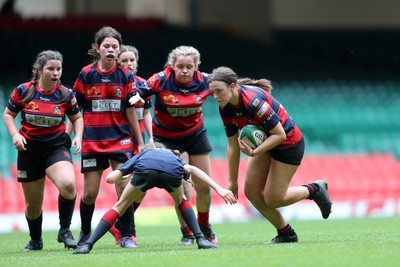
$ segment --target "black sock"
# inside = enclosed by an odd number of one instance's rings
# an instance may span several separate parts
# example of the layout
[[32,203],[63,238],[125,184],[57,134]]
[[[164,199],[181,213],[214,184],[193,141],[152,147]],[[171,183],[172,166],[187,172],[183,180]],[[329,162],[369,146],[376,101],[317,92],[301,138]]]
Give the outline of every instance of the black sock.
[[76,196],[72,199],[71,200],[63,198],[60,194],[58,200],[58,205],[59,217],[60,227],[69,229],[71,222],[74,210],[76,198]]
[[105,213],[102,217],[99,223],[96,227],[94,231],[88,240],[87,243],[94,245],[104,234],[108,232],[113,224],[115,224],[116,220],[118,219],[119,215],[115,210],[111,209]]
[[181,212],[182,217],[189,228],[193,233],[193,235],[197,238],[204,235],[201,232],[199,225],[197,221],[196,216],[193,209],[190,204],[187,200],[184,200],[178,207],[180,212]]
[[309,183],[311,184],[302,185],[304,186],[308,189],[309,193],[309,195],[308,199],[312,200],[314,199],[316,194],[319,190],[319,186],[318,185],[314,183]]
[[42,212],[39,217],[33,220],[31,220],[26,217],[26,218],[28,225],[30,236],[32,240],[37,240],[35,241],[41,240],[42,234],[42,221],[43,219]]
[[81,224],[81,231],[86,234],[89,234],[91,231],[91,224],[93,213],[95,208],[95,204],[94,203],[90,205],[85,204],[81,198],[80,204],[80,208]]
[[289,236],[295,234],[295,233],[294,229],[289,225],[291,224],[287,224],[284,228],[280,229],[277,230],[279,236]]
[[133,218],[133,209],[134,209],[133,205],[130,205],[122,216],[118,219],[118,224],[117,222],[118,228],[116,229],[120,230],[121,234],[122,237],[131,236],[132,234],[131,229]]
[[131,231],[132,235],[136,236],[135,218],[135,212],[138,208],[140,206],[141,202],[139,203],[134,202],[133,205],[133,215],[131,227]]
[[89,243],[92,245],[94,245],[104,234],[108,232],[108,231],[111,227],[109,223],[108,223],[104,220],[100,220],[99,224],[96,227],[94,231],[91,235],[87,242],[88,243]]

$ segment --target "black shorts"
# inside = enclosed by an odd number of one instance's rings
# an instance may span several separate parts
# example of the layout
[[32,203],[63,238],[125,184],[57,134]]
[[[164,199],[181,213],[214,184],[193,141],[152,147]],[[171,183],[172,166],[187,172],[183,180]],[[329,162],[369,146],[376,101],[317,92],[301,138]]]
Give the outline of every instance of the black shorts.
[[46,175],[45,170],[55,163],[61,161],[68,161],[72,163],[71,148],[71,141],[70,137],[67,133],[63,133],[61,136],[54,140],[45,142],[41,141],[37,141],[27,140],[26,151],[18,151],[17,165],[18,175],[18,182],[30,182],[38,180]]
[[113,160],[119,162],[124,163],[132,156],[122,153],[118,153],[120,154],[107,154],[101,155],[103,154],[95,155],[86,155],[81,157],[81,173],[107,169],[110,165],[110,164],[109,160]]
[[166,172],[155,170],[149,169],[139,172],[135,172],[130,182],[133,185],[141,191],[144,192],[154,187],[156,187],[167,190],[169,192],[173,192],[180,186],[182,182],[182,178],[178,177]]
[[184,137],[177,139],[168,138],[156,136],[153,137],[154,141],[161,143],[169,149],[174,150],[179,150],[180,153],[186,152],[190,155],[199,155],[209,153],[212,151],[212,147],[206,133],[206,129],[203,125],[199,130],[194,133]]
[[300,165],[303,157],[304,156],[304,152],[305,146],[304,139],[303,139],[293,146],[289,147],[277,148],[273,149],[270,151],[272,158],[273,158],[278,161],[281,162],[293,165]]

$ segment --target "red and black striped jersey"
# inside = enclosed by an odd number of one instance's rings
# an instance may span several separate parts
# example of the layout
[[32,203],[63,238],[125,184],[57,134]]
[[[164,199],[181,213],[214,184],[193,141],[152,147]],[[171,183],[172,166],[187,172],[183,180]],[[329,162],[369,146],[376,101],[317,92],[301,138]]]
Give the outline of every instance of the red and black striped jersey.
[[238,85],[239,103],[235,106],[229,103],[224,107],[220,107],[220,114],[228,137],[233,136],[240,129],[249,124],[256,125],[264,129],[268,136],[268,131],[272,129],[280,122],[284,129],[287,137],[285,141],[277,147],[294,145],[301,140],[303,136],[300,130],[293,120],[281,104],[273,96],[263,89],[253,86]]
[[85,128],[84,129],[82,145],[82,155],[97,154],[131,153],[133,149],[133,144],[129,124],[126,115],[126,109],[131,107],[128,96],[135,88],[133,83],[134,77],[132,72],[115,64],[114,68],[108,72],[104,72],[99,69],[96,64],[90,64],[82,69],[73,87],[79,105],[82,109]]
[[174,71],[172,67],[168,67],[163,71],[151,76],[143,85],[136,88],[142,98],[146,98],[154,94],[155,98],[153,124],[153,134],[156,136],[175,139],[193,133],[204,125],[203,116],[202,105],[208,96],[212,95],[207,82],[208,74],[196,70],[192,79],[188,84],[182,84],[178,82],[174,75]]
[[[72,90],[68,89],[67,96],[63,102],[59,103],[63,97],[62,89],[60,84],[56,84],[51,90],[47,92],[42,90],[38,87],[37,83],[28,82],[20,85],[14,89],[8,101],[7,108],[11,111],[17,113],[21,112],[21,127],[19,131],[21,135],[30,140],[45,141],[50,141],[55,139],[64,133],[66,129],[65,122],[65,115],[76,115],[79,111],[77,102]],[[22,101],[26,96],[29,90],[33,85],[35,89],[33,96],[29,102],[25,104]]]

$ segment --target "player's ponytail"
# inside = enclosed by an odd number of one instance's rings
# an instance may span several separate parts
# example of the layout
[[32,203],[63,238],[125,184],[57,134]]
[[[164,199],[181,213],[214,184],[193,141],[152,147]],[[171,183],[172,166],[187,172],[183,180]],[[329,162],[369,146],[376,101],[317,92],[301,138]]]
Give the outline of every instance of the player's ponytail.
[[272,89],[272,86],[270,81],[266,79],[262,79],[256,80],[249,78],[242,78],[238,79],[237,83],[243,85],[249,85],[258,87],[263,89],[269,93],[271,93]]

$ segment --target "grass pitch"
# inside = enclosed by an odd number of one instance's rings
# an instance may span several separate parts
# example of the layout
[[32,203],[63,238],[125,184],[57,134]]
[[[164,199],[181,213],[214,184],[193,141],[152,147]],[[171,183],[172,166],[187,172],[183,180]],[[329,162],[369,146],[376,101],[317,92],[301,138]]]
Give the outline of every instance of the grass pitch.
[[[189,246],[181,246],[177,244],[180,238],[179,226],[138,226],[138,243],[139,247],[133,250],[123,249],[116,245],[112,236],[108,233],[96,244],[90,254],[84,255],[73,255],[71,250],[64,249],[62,244],[56,241],[57,232],[43,232],[44,250],[26,253],[19,253],[30,239],[27,232],[0,234],[0,266],[14,267],[23,266],[59,267],[126,266],[148,267],[157,266],[191,267],[238,266],[249,267],[264,266],[294,266],[298,267],[353,266],[383,266],[387,267],[399,266],[400,258],[400,217],[393,218],[376,218],[333,220],[297,221],[290,222],[299,236],[299,243],[292,244],[270,245],[263,244],[275,236],[276,232],[270,224],[262,220],[256,220],[244,223],[217,224],[212,227],[220,240],[218,249],[206,250],[198,250],[197,245]],[[78,237],[78,231],[73,231],[74,236]]]

